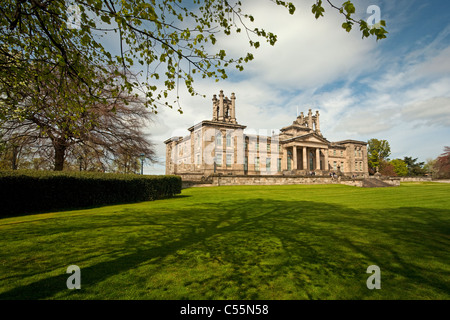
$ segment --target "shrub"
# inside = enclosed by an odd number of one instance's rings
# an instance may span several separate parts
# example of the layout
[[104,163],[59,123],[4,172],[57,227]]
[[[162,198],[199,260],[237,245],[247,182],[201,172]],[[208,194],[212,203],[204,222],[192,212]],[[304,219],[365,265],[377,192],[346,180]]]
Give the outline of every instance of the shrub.
[[8,216],[20,214],[96,206],[154,200],[172,196],[181,193],[181,178],[177,176],[148,176],[105,173],[77,172],[20,171],[0,171],[0,193],[1,205],[0,216]]

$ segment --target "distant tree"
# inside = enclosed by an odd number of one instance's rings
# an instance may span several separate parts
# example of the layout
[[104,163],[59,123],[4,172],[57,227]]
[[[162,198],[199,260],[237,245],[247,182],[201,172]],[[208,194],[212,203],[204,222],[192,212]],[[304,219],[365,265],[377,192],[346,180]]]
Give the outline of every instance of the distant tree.
[[444,146],[444,153],[436,159],[436,163],[434,167],[436,171],[436,177],[439,178],[450,178],[450,147],[446,146],[445,148]]
[[32,147],[32,143],[36,141],[34,138],[29,136],[24,131],[16,133],[7,139],[5,135],[0,136],[0,168],[3,169],[15,170],[20,169],[29,169],[32,165],[30,161],[30,155],[36,150]]
[[380,140],[373,138],[368,141],[368,160],[369,168],[376,172],[376,168],[380,166],[383,161],[389,161],[388,158],[391,152],[390,146],[388,140]]
[[425,163],[423,162],[417,162],[418,158],[413,159],[412,157],[404,157],[404,162],[406,163],[408,170],[408,176],[420,176],[425,174],[425,169],[424,171],[423,167]]
[[128,149],[122,149],[120,153],[114,160],[112,164],[112,171],[119,173],[139,173],[141,164],[138,154],[132,150]]
[[394,168],[394,172],[395,172],[397,176],[407,176],[408,174],[408,169],[406,164],[403,160],[399,159],[394,159],[389,162]]
[[90,141],[84,141],[83,143],[77,144],[68,150],[66,159],[67,169],[73,171],[87,171],[104,172],[109,171],[109,160],[107,155],[104,149],[91,143]]
[[397,176],[397,173],[395,172],[395,168],[393,164],[385,160],[381,160],[380,163],[379,169],[379,173],[384,176],[393,176],[393,177]]
[[[64,99],[60,100],[59,95],[54,93],[57,87],[59,91],[58,82],[45,83],[31,78],[28,84],[37,88],[34,95],[30,95],[16,105],[7,104],[13,100],[3,101],[3,108],[13,110],[19,108],[23,109],[17,116],[13,116],[7,111],[0,120],[4,141],[13,141],[15,136],[25,136],[36,141],[39,146],[39,152],[48,156],[53,155],[54,170],[58,171],[63,170],[66,157],[70,150],[79,145],[95,150],[111,160],[125,149],[132,150],[137,155],[144,153],[146,158],[152,161],[154,157],[153,147],[143,129],[151,118],[151,112],[139,96],[130,94],[126,91],[120,91],[120,85],[113,87],[104,87],[102,94],[104,100],[97,103],[87,103],[82,98],[69,100]],[[64,90],[72,92],[83,91],[78,85],[78,81],[74,80],[73,82],[68,82]],[[72,153],[72,157],[88,159],[81,154],[76,155]],[[114,72],[109,75],[114,77]]]
[[424,170],[426,175],[429,175],[433,177],[437,177],[436,176],[437,171],[435,167],[437,160],[438,159],[434,159],[428,158],[427,159],[423,167]]

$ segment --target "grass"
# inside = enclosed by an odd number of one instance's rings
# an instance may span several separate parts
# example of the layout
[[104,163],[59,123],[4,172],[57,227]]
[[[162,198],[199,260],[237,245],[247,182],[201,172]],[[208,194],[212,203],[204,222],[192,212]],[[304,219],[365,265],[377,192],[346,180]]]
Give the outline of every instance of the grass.
[[[340,185],[294,186],[245,186],[184,189],[181,195],[171,199],[74,211],[59,212],[0,219],[0,299],[278,299],[450,299],[450,184],[426,183],[404,183],[401,187],[367,189]],[[66,268],[74,264],[81,268],[81,290],[68,290]],[[381,268],[381,290],[368,290],[366,268],[375,264]]]

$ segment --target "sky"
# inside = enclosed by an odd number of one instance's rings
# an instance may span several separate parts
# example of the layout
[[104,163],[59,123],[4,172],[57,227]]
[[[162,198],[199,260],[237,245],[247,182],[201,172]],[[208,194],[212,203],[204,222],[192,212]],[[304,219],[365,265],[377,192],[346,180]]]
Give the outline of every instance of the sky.
[[[236,96],[236,117],[239,124],[247,125],[247,132],[266,134],[291,124],[302,110],[305,114],[310,109],[320,112],[321,130],[324,137],[330,141],[349,139],[366,141],[372,138],[387,140],[391,147],[390,159],[401,158],[408,156],[424,161],[438,157],[450,143],[450,1],[444,0],[362,0],[354,1],[358,17],[367,20],[373,13],[367,13],[368,6],[375,5],[380,8],[381,19],[386,21],[389,34],[385,40],[363,39],[357,27],[349,33],[341,28],[342,17],[325,3],[325,16],[316,21],[311,11],[312,0],[293,1],[296,7],[295,15],[289,15],[287,10],[269,1],[245,0],[243,11],[251,13],[255,18],[254,25],[277,34],[278,40],[274,47],[264,43],[259,49],[250,48],[245,35],[220,36],[217,45],[227,51],[227,56],[244,56],[248,52],[253,52],[255,59],[246,65],[243,72],[230,70],[228,79],[217,82],[211,79],[195,79],[194,88],[207,97],[191,96],[183,86],[179,88],[181,115],[176,109],[160,108],[148,128],[157,153],[158,163],[144,165],[144,174],[165,174],[165,145],[163,141],[174,136],[186,136],[190,126],[212,118],[212,96],[222,90],[228,98],[233,91]],[[343,1],[333,1],[338,5]]]

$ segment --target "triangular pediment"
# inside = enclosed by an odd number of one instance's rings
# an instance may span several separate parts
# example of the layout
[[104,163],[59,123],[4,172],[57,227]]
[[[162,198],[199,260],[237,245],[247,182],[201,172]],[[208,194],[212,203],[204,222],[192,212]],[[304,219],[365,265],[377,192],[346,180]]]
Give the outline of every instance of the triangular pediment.
[[326,139],[322,137],[322,136],[318,134],[313,132],[314,133],[311,133],[295,137],[285,140],[286,141],[290,141],[304,142],[321,143],[329,145],[327,144],[331,143]]

